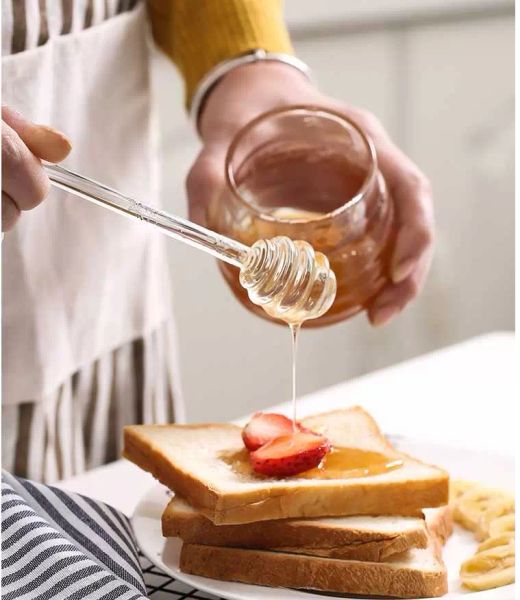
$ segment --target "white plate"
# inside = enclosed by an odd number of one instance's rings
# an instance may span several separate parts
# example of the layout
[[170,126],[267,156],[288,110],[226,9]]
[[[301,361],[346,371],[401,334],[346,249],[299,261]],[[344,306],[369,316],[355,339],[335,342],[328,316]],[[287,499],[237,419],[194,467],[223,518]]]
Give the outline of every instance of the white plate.
[[[157,484],[142,498],[132,518],[135,534],[142,551],[157,567],[176,579],[203,591],[231,600],[324,600],[324,598],[346,598],[340,595],[284,589],[230,582],[224,582],[183,573],[179,569],[180,540],[176,538],[164,539],[161,534],[160,517],[169,499],[167,489]],[[444,445],[438,445],[392,436],[392,441],[400,450],[447,469],[453,478],[462,478],[479,481],[488,485],[514,491],[514,461],[512,457],[496,455]],[[473,554],[476,544],[471,535],[457,526],[453,535],[447,544],[443,556],[448,569],[449,593],[443,598],[450,599],[459,599],[469,593],[462,589],[458,577],[458,573],[461,562]],[[471,594],[467,600],[512,600],[514,596],[514,584],[504,587]],[[353,599],[358,596],[346,596]]]

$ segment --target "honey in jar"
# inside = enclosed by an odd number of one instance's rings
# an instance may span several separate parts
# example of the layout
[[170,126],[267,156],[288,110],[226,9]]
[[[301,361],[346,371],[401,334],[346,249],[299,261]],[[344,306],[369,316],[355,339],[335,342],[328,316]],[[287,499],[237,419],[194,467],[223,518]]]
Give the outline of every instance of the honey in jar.
[[[384,180],[377,167],[377,158],[372,142],[357,125],[343,116],[322,108],[304,106],[279,109],[262,115],[245,126],[236,136],[229,149],[226,161],[227,184],[222,194],[208,208],[208,223],[210,228],[250,246],[257,240],[285,236],[293,240],[305,240],[327,257],[337,281],[336,297],[330,309],[317,319],[306,321],[307,327],[335,323],[348,318],[366,308],[388,280],[390,257],[394,241],[393,205]],[[237,268],[222,262],[219,266],[235,296],[250,310],[265,318],[275,319],[259,306],[251,303],[244,288],[240,285]]]

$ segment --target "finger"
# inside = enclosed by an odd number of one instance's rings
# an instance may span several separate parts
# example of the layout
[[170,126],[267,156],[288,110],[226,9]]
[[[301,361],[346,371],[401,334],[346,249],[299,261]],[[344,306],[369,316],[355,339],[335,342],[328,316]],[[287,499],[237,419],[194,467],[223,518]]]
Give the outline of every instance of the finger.
[[15,202],[6,194],[2,192],[2,232],[12,229],[18,220],[20,215],[20,211]]
[[415,271],[405,280],[397,284],[390,283],[384,288],[370,308],[368,312],[368,317],[371,323],[376,326],[385,324],[398,314],[418,295],[422,288],[426,279],[430,264],[430,258],[428,255],[417,267]]
[[66,158],[70,152],[71,148],[71,144],[67,137],[56,129],[46,125],[35,124],[27,120],[19,113],[8,107],[4,106],[2,109],[2,118],[11,128],[17,132],[20,137],[33,154],[43,160],[54,163],[60,162]]
[[385,324],[402,311],[420,292],[424,285],[431,262],[431,252],[429,252],[420,262],[408,278],[398,283],[389,283],[381,292],[368,310],[368,317],[371,323],[375,326],[379,326]]
[[189,211],[189,218],[194,221],[204,225],[207,220],[207,215],[208,209],[212,202],[216,202],[221,194],[225,184],[225,153],[224,149],[218,146],[211,146],[205,148],[198,157],[188,176],[186,183]]
[[42,168],[40,160],[34,156],[14,130],[9,127],[6,123],[2,122],[2,189],[16,204],[19,210],[28,210],[37,206],[48,194],[50,183],[48,178]]
[[392,259],[391,269],[392,279],[394,283],[398,283],[410,276],[433,244],[433,231],[418,221],[414,225],[407,223],[401,226],[398,232]]
[[396,220],[398,231],[391,264],[391,276],[394,283],[401,282],[410,276],[424,256],[433,245],[434,235],[434,221],[432,195],[429,182],[412,162],[397,148],[392,143],[386,143],[379,152],[381,170],[389,187],[389,192],[393,198],[396,211]]

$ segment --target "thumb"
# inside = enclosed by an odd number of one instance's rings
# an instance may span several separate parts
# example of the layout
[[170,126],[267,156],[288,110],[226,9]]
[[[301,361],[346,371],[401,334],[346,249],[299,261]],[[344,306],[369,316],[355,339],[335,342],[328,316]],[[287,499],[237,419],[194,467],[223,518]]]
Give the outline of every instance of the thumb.
[[50,126],[35,124],[27,120],[18,112],[6,106],[2,106],[2,118],[11,128],[15,130],[25,144],[34,155],[43,160],[54,163],[60,162],[66,158],[70,152],[72,146],[67,137],[63,134]]
[[225,185],[225,146],[217,145],[213,145],[202,150],[192,167],[187,177],[186,184],[190,219],[202,225],[206,225],[208,207],[221,195]]

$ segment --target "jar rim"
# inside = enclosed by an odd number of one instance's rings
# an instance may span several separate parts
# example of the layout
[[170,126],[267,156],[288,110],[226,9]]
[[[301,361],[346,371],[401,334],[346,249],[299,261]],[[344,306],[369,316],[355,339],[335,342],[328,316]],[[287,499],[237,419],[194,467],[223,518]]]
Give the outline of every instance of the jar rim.
[[[355,121],[341,113],[318,105],[288,105],[262,113],[250,121],[235,134],[226,154],[225,165],[226,182],[235,197],[259,218],[268,222],[288,224],[300,224],[331,220],[347,212],[360,202],[371,188],[377,176],[378,165],[377,156],[374,144],[370,137]],[[235,179],[232,163],[233,156],[239,144],[247,133],[263,121],[274,116],[299,112],[303,111],[338,121],[343,124],[347,124],[357,131],[366,147],[371,161],[371,166],[357,193],[332,211],[308,218],[300,219],[278,218],[263,212],[240,193]]]

